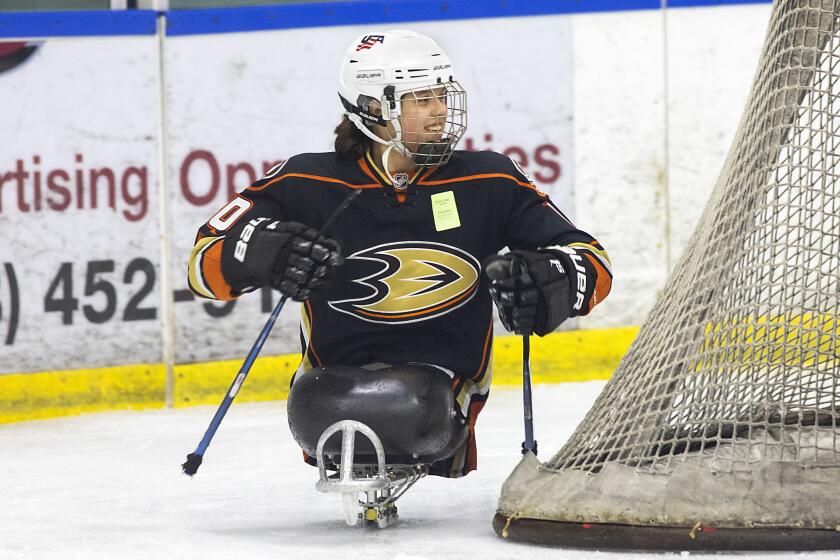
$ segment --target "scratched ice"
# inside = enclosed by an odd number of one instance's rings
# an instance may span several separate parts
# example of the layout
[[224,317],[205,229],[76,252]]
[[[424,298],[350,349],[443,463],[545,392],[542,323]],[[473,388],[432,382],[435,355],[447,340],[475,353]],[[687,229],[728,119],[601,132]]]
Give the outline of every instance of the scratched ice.
[[[499,540],[490,526],[500,486],[518,460],[522,433],[521,393],[515,388],[495,389],[478,423],[479,470],[460,480],[425,478],[399,500],[401,520],[386,530],[347,527],[343,521],[340,496],[319,494],[314,488],[318,470],[304,464],[287,428],[284,403],[235,404],[223,423],[196,477],[191,479],[180,473],[180,464],[201,437],[216,407],[108,413],[0,426],[0,559],[121,559],[260,559],[310,558],[434,560],[511,559],[648,559],[679,558],[679,554],[662,555],[561,550],[515,544]],[[543,456],[558,449],[590,406],[603,383],[585,383],[535,387],[535,429]],[[759,558],[810,560],[836,558],[832,552],[799,554],[787,553],[749,556]],[[720,558],[745,556],[715,555]]]

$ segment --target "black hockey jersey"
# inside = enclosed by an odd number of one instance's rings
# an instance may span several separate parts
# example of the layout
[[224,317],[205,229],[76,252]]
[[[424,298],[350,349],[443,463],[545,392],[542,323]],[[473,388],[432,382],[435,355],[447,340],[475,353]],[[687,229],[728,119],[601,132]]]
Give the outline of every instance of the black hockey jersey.
[[591,236],[575,227],[545,194],[541,193],[513,160],[498,153],[456,151],[446,166],[421,169],[401,192],[394,188],[368,155],[357,160],[332,153],[304,154],[293,157],[247,188],[200,229],[190,262],[190,288],[199,296],[227,300],[238,296],[243,289],[227,283],[221,257],[225,234],[237,221],[263,217],[299,222],[317,230],[353,188],[364,191],[325,233],[340,241],[346,259],[326,294],[306,300],[302,320],[303,369],[311,365],[359,365],[377,362],[396,363],[419,362],[439,365],[459,377],[478,381],[487,369],[492,339],[492,303],[480,263],[506,246],[516,250],[564,246],[582,255],[587,278],[580,314],[586,314],[610,292],[611,274],[606,253]]

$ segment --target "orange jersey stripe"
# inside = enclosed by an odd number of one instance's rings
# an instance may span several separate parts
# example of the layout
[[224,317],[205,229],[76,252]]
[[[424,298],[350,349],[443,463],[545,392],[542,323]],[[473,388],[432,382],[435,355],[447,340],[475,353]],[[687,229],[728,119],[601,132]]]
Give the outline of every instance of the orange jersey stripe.
[[436,166],[429,166],[423,173],[422,177],[419,179],[418,184],[423,181],[427,179],[437,168]]
[[463,475],[477,469],[477,449],[475,433],[475,426],[478,416],[487,402],[483,399],[470,403],[469,408],[469,428],[470,434],[468,444],[467,456],[463,470]]
[[593,266],[597,274],[596,284],[587,309],[585,315],[589,313],[592,309],[610,293],[612,280],[609,273],[598,260],[596,257],[583,251],[584,256],[588,259]]
[[360,184],[362,185],[352,184],[338,179],[314,175],[299,173],[287,173],[259,187],[251,186],[246,189],[252,191],[257,192],[277,183],[287,177],[296,177],[310,179],[316,181],[340,184],[347,187],[355,189],[360,189],[381,188],[382,184]]
[[309,456],[304,450],[301,450],[303,455],[304,462],[308,464],[313,466],[317,466],[317,460],[313,457]]
[[485,340],[482,356],[482,360],[476,372],[471,379],[477,382],[482,378],[486,372],[485,366],[489,352],[490,342],[492,338],[493,327],[492,314]]
[[312,335],[314,331],[314,317],[312,312],[312,308],[310,302],[306,299],[305,304],[308,313],[307,313],[309,320],[309,341],[308,350],[312,352],[312,354],[315,358],[318,366],[322,368],[323,363],[315,350]]
[[219,300],[228,301],[235,299],[231,292],[231,287],[223,277],[221,266],[223,241],[214,244],[204,253],[204,257],[201,264],[202,269],[200,271],[207,286]]
[[366,162],[368,168],[373,170],[378,177],[374,177],[375,180],[384,184],[391,185],[391,181],[389,180],[387,176],[376,164],[371,156],[369,151],[365,154]]
[[488,174],[469,175],[455,178],[432,181],[422,179],[416,184],[427,186],[432,186],[452,183],[455,182],[479,180],[483,179],[498,178],[508,179],[514,182],[518,185],[534,191],[542,197],[548,196],[540,191],[532,184],[520,181],[513,176],[500,173],[490,173]]
[[367,163],[365,156],[358,158],[357,162],[362,171],[374,181],[378,181]]

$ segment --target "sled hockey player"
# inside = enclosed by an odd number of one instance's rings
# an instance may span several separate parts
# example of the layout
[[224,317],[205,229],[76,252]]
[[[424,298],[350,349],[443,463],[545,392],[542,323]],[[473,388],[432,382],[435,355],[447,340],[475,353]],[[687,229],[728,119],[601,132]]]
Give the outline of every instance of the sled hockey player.
[[[345,112],[336,130],[335,151],[295,155],[246,189],[201,227],[189,263],[189,285],[197,296],[227,301],[266,286],[302,303],[301,331],[302,361],[293,378],[288,401],[289,426],[308,463],[320,465],[323,491],[335,483],[343,492],[381,490],[369,497],[363,518],[385,525],[393,515],[394,489],[427,474],[449,477],[463,476],[476,468],[475,423],[489,395],[493,300],[505,329],[521,334],[547,335],[568,318],[588,314],[610,291],[612,275],[607,254],[592,236],[576,228],[513,160],[499,153],[455,151],[467,127],[466,93],[456,78],[450,59],[432,39],[410,31],[367,33],[351,44],[341,63],[338,91]],[[338,431],[372,433],[372,437],[357,437],[349,450],[339,433],[318,443],[328,428],[343,420],[353,421]],[[322,234],[325,221],[350,192],[362,191]],[[325,469],[345,471],[325,479]],[[380,469],[383,458],[392,486]]]

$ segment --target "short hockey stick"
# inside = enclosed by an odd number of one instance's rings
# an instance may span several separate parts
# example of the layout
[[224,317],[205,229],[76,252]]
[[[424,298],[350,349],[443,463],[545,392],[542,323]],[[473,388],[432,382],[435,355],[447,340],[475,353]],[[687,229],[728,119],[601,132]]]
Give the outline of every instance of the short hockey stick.
[[[251,367],[275,323],[288,297],[284,295],[277,304],[247,356],[243,364],[216,412],[202,439],[194,452],[188,455],[186,462],[182,464],[183,472],[191,477],[196,473],[202,462],[204,454],[221,422],[237,394],[249,372]],[[354,189],[331,214],[318,233],[319,236],[327,231],[337,217],[348,207],[355,197],[361,193],[361,189]]]
[[[530,333],[525,333],[521,333],[523,345],[523,389],[524,421],[525,439],[522,443],[522,455],[529,451],[537,456],[537,443],[533,435],[533,415],[531,385],[530,350]],[[517,258],[513,264],[516,268],[514,276],[514,280],[517,292],[519,292],[520,274],[524,265],[521,260]]]
[[523,334],[523,393],[524,415],[525,440],[522,444],[522,453],[525,454],[528,450],[537,456],[537,442],[534,438],[533,433],[533,416],[531,386],[530,351],[530,334]]

